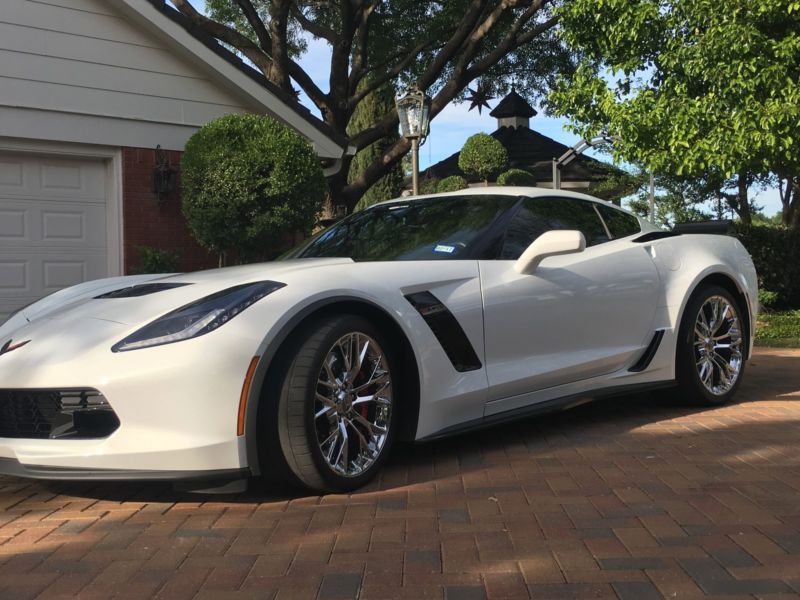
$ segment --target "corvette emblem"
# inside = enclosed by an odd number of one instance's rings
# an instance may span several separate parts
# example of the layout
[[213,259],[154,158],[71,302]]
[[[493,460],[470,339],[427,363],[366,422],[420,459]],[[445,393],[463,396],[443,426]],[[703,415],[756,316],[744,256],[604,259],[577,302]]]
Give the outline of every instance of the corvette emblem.
[[10,352],[23,346],[29,343],[31,340],[26,340],[12,345],[13,340],[9,339],[0,349],[0,355]]

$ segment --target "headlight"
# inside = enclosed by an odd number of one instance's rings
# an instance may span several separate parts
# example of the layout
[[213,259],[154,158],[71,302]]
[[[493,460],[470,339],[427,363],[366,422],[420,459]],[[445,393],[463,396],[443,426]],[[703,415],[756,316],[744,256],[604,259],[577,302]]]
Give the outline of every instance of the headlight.
[[113,352],[119,352],[157,346],[182,341],[200,336],[217,329],[251,305],[269,294],[285,286],[285,284],[272,281],[264,281],[236,286],[206,297],[166,314],[117,343],[111,348]]

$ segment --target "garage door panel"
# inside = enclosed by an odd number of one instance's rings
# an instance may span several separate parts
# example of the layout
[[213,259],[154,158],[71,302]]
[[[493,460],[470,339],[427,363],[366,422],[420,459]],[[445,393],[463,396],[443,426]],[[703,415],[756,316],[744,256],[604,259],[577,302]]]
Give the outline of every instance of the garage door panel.
[[72,159],[52,158],[36,158],[32,156],[13,155],[0,153],[0,197],[31,197],[72,198],[105,205],[106,170],[102,162]]
[[22,240],[26,238],[28,229],[27,226],[27,212],[23,209],[18,210],[6,209],[0,209],[0,240]]
[[21,259],[0,259],[0,296],[7,298],[38,297],[65,287],[93,279],[105,277],[107,273],[105,256],[97,253],[63,251],[56,255],[47,252],[35,253],[28,253]]
[[105,206],[61,199],[57,201],[27,198],[5,199],[0,196],[0,240],[0,247],[5,251],[18,251],[26,248],[59,247],[73,248],[77,246],[85,248],[92,247],[104,253],[107,244],[106,215]]
[[23,190],[24,186],[24,166],[22,161],[13,159],[0,154],[0,189],[8,191],[14,191],[19,192]]
[[106,167],[104,162],[97,160],[37,156],[25,154],[0,153],[0,321],[21,307],[57,290],[85,281],[108,276],[108,248],[106,214]]
[[30,292],[30,284],[28,274],[28,265],[27,261],[20,260],[16,261],[10,260],[2,260],[0,263],[0,290],[4,292],[14,290],[24,292]]

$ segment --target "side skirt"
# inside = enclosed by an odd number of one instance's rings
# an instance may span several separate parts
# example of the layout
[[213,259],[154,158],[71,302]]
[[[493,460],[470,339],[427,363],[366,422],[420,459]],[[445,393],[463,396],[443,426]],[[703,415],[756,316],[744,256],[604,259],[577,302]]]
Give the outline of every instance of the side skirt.
[[575,394],[563,397],[536,403],[531,405],[476,419],[445,428],[417,440],[417,442],[427,442],[493,426],[511,421],[518,420],[538,415],[567,410],[598,399],[621,394],[649,391],[671,387],[675,384],[674,380],[624,385],[606,388],[590,393]]

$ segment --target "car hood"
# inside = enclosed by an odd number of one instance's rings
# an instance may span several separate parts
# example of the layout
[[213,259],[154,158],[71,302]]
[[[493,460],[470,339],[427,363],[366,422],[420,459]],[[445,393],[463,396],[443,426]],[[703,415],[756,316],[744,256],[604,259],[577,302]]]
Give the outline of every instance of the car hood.
[[[0,327],[0,339],[36,321],[72,322],[86,318],[97,319],[128,325],[142,324],[187,304],[233,286],[259,281],[269,280],[281,282],[282,278],[299,272],[331,266],[352,263],[350,258],[327,258],[323,259],[301,259],[246,265],[184,274],[131,276],[106,279],[83,283],[57,292],[21,310]],[[144,283],[165,283],[184,284],[141,296],[101,298],[97,296]]]

